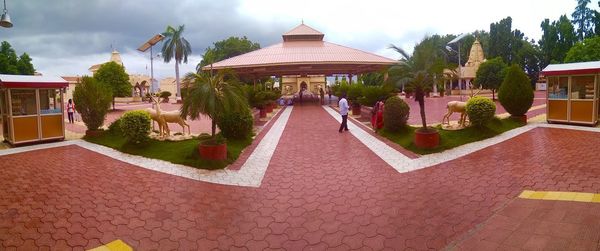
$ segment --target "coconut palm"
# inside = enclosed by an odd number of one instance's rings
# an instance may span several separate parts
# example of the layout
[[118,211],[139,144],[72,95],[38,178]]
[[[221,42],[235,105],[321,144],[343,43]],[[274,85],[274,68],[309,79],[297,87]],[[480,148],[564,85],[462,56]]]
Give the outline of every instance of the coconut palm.
[[191,52],[191,46],[187,40],[183,37],[184,25],[180,25],[176,30],[173,26],[168,26],[162,34],[165,38],[163,44],[162,51],[164,62],[169,63],[173,59],[175,59],[175,63],[176,85],[177,91],[176,96],[181,98],[181,93],[179,73],[179,65],[183,60],[183,63],[187,63],[187,59]]
[[212,120],[212,136],[215,136],[217,121],[220,115],[230,112],[241,112],[245,109],[249,109],[247,103],[244,93],[234,74],[230,71],[220,71],[214,74],[210,70],[209,72],[189,73],[185,76],[184,81],[191,84],[188,94],[181,108],[181,116],[184,117],[190,116],[190,118],[195,119],[199,118],[201,114],[207,115]]

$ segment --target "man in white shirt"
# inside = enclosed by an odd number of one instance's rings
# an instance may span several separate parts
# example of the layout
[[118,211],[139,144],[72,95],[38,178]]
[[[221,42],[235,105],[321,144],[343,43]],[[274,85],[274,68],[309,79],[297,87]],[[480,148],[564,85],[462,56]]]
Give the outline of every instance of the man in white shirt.
[[339,105],[340,113],[342,117],[342,120],[339,130],[340,134],[344,128],[345,131],[348,131],[347,120],[349,107],[348,102],[346,98],[346,94],[344,92],[341,96],[341,97],[338,104]]

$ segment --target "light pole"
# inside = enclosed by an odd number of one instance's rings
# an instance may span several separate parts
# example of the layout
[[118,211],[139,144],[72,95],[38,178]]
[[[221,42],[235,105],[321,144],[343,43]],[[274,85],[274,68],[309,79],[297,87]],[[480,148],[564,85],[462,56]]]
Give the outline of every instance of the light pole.
[[[137,50],[143,52],[148,51],[146,50],[150,49],[151,70],[151,93],[155,93],[158,88],[157,86],[158,84],[153,75],[153,60],[154,56],[153,55],[153,51],[152,47],[157,43],[163,40],[164,36],[161,34],[156,34],[146,42],[140,46]],[[160,57],[160,54],[156,55]]]
[[460,40],[464,38],[467,34],[461,34],[455,38],[451,41],[447,43],[446,49],[449,51],[454,51],[451,46],[451,45],[456,43],[458,48],[457,55],[458,53],[458,83],[460,100],[462,101],[462,88],[461,77],[462,73],[461,56],[460,50],[461,48],[460,44]]

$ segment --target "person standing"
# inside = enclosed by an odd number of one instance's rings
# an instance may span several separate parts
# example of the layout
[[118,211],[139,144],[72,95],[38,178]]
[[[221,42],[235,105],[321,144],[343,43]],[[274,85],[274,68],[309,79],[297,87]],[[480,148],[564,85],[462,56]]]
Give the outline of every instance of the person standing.
[[67,106],[67,111],[69,123],[74,123],[74,118],[75,106],[71,98],[70,100],[69,98]]
[[340,111],[341,117],[342,115],[342,120],[339,130],[340,134],[342,131],[343,130],[348,131],[347,121],[348,113],[349,108],[347,98],[346,100],[346,95],[347,94],[343,93],[338,103]]
[[331,87],[328,86],[327,88],[328,100],[328,104],[331,104],[332,92]]
[[325,94],[323,88],[321,87],[319,91],[320,97],[321,106],[322,105],[324,105],[324,96]]

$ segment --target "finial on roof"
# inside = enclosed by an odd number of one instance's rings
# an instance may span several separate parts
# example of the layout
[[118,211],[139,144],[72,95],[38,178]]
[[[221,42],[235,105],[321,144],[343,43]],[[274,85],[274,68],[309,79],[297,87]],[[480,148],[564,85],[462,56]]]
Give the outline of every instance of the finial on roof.
[[302,17],[301,22],[303,25],[304,23],[303,18]]

